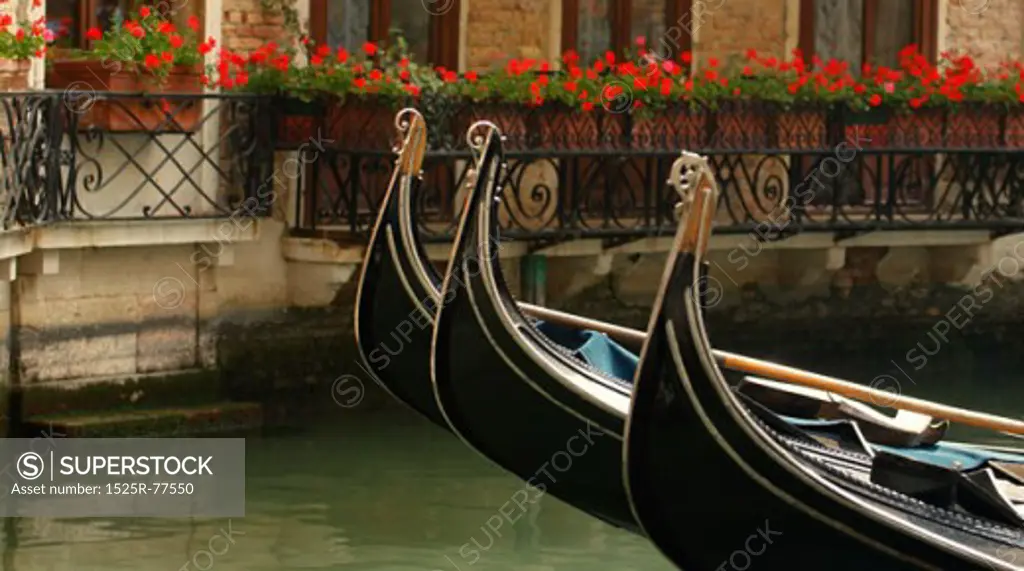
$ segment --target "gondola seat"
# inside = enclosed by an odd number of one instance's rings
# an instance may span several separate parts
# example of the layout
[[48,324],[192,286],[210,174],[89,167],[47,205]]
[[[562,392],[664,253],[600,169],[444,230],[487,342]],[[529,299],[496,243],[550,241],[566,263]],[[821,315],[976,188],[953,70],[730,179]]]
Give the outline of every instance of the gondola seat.
[[640,358],[602,332],[576,329],[544,321],[535,321],[535,328],[551,341],[570,352],[573,357],[616,379],[631,380],[634,375]]

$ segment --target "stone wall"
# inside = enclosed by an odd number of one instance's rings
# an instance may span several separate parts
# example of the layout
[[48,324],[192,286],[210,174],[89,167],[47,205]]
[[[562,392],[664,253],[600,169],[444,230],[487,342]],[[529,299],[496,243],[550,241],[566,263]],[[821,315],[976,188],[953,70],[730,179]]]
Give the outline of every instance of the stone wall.
[[[468,5],[468,17],[466,23],[466,59],[468,69],[485,69],[496,61],[503,62],[510,58],[527,58],[548,59],[551,52],[550,37],[551,19],[556,16],[553,12],[560,4],[549,0],[471,0]],[[561,50],[555,45],[556,53]]]
[[945,21],[945,36],[943,40],[943,48],[947,50],[964,50],[974,55],[978,64],[984,66],[996,65],[1006,58],[1020,58],[1024,50],[1024,4],[1018,0],[949,0]]
[[786,56],[788,38],[786,25],[788,13],[786,0],[706,0],[694,3],[695,9],[699,4],[703,9],[694,11],[693,23],[696,30],[694,37],[694,51],[702,62],[710,58],[719,58],[723,63],[732,57],[743,57],[747,49],[754,49],[763,54],[772,54],[778,57]]

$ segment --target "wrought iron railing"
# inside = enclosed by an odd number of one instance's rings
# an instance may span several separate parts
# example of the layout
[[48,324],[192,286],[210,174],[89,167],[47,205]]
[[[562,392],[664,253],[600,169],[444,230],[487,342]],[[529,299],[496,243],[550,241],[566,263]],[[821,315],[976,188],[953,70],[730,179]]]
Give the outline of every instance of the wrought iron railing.
[[272,126],[267,122],[269,102],[255,96],[94,93],[38,91],[0,94],[0,132],[3,142],[0,152],[0,218],[5,229],[17,226],[76,220],[228,217],[244,211],[255,217],[266,213],[271,194],[259,191],[273,174]]
[[[903,115],[881,109],[859,114],[843,108],[808,107],[784,109],[770,104],[745,103],[714,109],[670,109],[656,111],[647,118],[604,110],[572,114],[552,106],[529,109],[483,104],[449,105],[441,101],[422,104],[432,143],[424,164],[424,181],[417,193],[418,219],[428,240],[448,240],[454,229],[469,157],[464,140],[465,129],[475,120],[492,120],[505,132],[509,168],[505,177],[500,219],[507,237],[556,240],[585,236],[615,238],[664,235],[673,232],[675,196],[665,183],[670,165],[682,148],[707,154],[716,170],[722,192],[717,232],[730,233],[758,232],[769,238],[802,231],[856,231],[938,228],[977,228],[1002,233],[1024,230],[1024,113],[1003,108],[965,107]],[[297,209],[299,231],[331,231],[366,236],[392,169],[393,110],[356,101],[340,105],[316,103],[304,113],[282,112],[276,134],[277,148],[294,149],[315,131],[325,143],[306,169]],[[306,141],[300,155],[311,151]]]

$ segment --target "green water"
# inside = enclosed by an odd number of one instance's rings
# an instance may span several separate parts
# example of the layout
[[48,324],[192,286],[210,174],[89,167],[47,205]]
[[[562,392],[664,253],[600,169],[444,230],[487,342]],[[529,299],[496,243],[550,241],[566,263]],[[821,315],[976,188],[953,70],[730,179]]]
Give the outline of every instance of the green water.
[[[451,435],[398,408],[361,415],[325,414],[301,430],[248,439],[247,446],[246,518],[197,520],[143,519],[46,520],[38,518],[7,519],[2,571],[135,571],[197,569],[201,571],[344,570],[409,571],[604,569],[621,571],[673,569],[648,543],[586,516],[550,497],[542,497],[525,512],[518,512],[509,501],[523,485],[490,464]],[[497,526],[501,506],[510,517]]]
[[[672,568],[648,542],[587,517],[550,497],[543,497],[526,512],[508,509],[509,501],[522,485],[465,447],[459,440],[398,407],[356,414],[336,408],[304,422],[300,429],[250,438],[247,444],[246,518],[197,520],[134,519],[50,520],[31,518],[5,520],[2,571],[183,571],[360,570],[389,571],[569,570],[592,571],[668,570]],[[975,391],[969,404],[1016,416],[1024,414],[1019,390]],[[918,395],[931,398],[941,397],[938,383],[921,388]],[[502,506],[507,517],[495,533],[486,525],[500,520]]]

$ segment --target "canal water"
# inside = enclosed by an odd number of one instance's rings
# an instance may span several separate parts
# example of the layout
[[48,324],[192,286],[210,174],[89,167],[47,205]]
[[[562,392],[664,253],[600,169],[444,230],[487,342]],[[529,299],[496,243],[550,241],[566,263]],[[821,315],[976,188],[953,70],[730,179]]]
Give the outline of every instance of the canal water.
[[[189,520],[111,518],[54,520],[34,518],[6,519],[0,571],[234,571],[333,570],[411,571],[526,570],[655,571],[672,569],[648,542],[592,519],[547,496],[521,511],[509,505],[523,485],[481,458],[454,437],[396,406],[363,413],[329,408],[295,428],[250,438],[247,444],[247,509],[245,518]],[[1020,417],[1024,415],[1018,376],[1002,374],[999,379],[974,379],[992,389],[955,390],[954,379],[935,379],[914,388],[915,395],[932,398],[954,395],[962,403]],[[977,432],[955,431],[953,437],[979,439]],[[1001,440],[988,433],[985,440]]]

